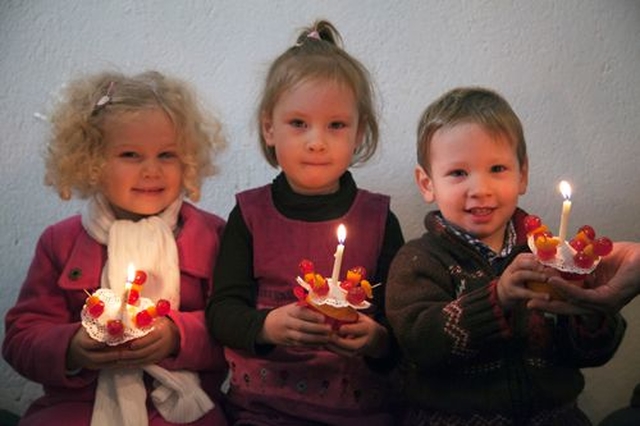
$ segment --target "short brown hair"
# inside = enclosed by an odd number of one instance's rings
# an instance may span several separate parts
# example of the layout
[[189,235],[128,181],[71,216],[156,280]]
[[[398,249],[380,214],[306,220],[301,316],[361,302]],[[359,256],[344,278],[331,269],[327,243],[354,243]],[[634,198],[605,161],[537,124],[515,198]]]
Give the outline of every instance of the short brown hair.
[[421,117],[417,131],[417,162],[426,172],[430,174],[430,146],[434,134],[438,129],[450,127],[463,123],[476,123],[493,133],[503,134],[514,147],[521,167],[527,163],[527,155],[525,138],[520,120],[506,100],[496,92],[482,87],[459,87],[445,93],[427,107]]

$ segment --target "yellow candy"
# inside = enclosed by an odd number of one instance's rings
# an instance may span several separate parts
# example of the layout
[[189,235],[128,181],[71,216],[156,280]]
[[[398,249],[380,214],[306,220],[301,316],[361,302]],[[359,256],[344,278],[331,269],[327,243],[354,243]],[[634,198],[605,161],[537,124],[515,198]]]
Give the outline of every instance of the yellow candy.
[[372,291],[372,287],[369,281],[365,280],[360,281],[360,285],[363,289],[367,297],[367,298],[372,299],[373,297]]

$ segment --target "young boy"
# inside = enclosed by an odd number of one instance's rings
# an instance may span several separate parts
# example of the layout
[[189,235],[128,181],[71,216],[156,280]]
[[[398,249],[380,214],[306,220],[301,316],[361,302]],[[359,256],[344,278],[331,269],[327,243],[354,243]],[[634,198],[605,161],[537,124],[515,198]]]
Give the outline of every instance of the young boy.
[[554,272],[542,266],[528,250],[523,222],[526,213],[517,207],[519,195],[526,193],[528,178],[528,163],[522,124],[507,102],[495,92],[481,88],[458,88],[444,94],[424,111],[418,130],[416,181],[426,203],[436,202],[440,211],[429,212],[425,219],[426,233],[420,238],[409,242],[400,250],[392,264],[387,285],[387,314],[404,354],[403,367],[406,393],[412,404],[406,425],[448,424],[539,425],[559,424],[588,425],[589,421],[576,405],[576,399],[585,384],[579,368],[602,365],[611,358],[623,336],[625,323],[619,315],[564,316],[552,317],[526,308],[526,301],[547,296],[526,289],[527,280],[544,281]]

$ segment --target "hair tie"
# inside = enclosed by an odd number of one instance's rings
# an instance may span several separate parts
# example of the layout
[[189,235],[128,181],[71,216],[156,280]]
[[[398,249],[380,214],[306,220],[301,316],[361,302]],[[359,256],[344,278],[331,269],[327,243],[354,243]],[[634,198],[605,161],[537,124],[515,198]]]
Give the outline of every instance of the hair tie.
[[307,34],[307,38],[311,38],[319,40],[321,40],[321,38],[319,33],[317,30],[313,30]]
[[114,81],[111,81],[108,87],[106,92],[95,104],[93,109],[92,114],[96,113],[111,101],[112,96],[115,83]]

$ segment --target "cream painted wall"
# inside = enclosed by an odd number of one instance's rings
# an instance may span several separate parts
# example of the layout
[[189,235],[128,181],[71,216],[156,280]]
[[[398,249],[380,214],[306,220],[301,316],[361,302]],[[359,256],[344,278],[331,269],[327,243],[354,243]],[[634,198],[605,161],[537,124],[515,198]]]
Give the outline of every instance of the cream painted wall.
[[[76,74],[113,67],[129,73],[154,68],[189,79],[224,120],[231,145],[221,158],[221,173],[207,184],[201,206],[225,217],[231,209],[234,192],[271,181],[275,173],[260,157],[251,119],[263,76],[269,61],[292,43],[300,27],[321,16],[334,22],[344,37],[347,49],[369,67],[377,82],[381,109],[382,147],[374,160],[354,173],[361,186],[393,195],[392,207],[401,220],[406,238],[418,237],[426,210],[412,181],[416,121],[426,104],[452,86],[476,84],[494,87],[508,98],[524,123],[530,153],[531,183],[521,205],[553,226],[558,225],[561,200],[554,187],[564,177],[575,185],[571,227],[587,223],[613,238],[639,241],[640,133],[640,5],[636,0],[449,1],[417,0],[394,2],[379,0],[345,1],[133,1],[22,1],[0,1],[0,215],[2,230],[0,237],[0,312],[2,316],[13,303],[43,227],[78,211],[79,202],[61,203],[52,191],[42,185],[43,167],[41,158],[47,125],[33,114],[46,112],[59,87]],[[607,413],[628,403],[633,386],[640,381],[640,300],[636,300],[623,311],[629,321],[628,334],[617,356],[606,366],[586,371],[587,386],[580,402],[595,422]],[[0,407],[21,413],[39,392],[39,387],[18,377],[4,361],[0,361]]]

